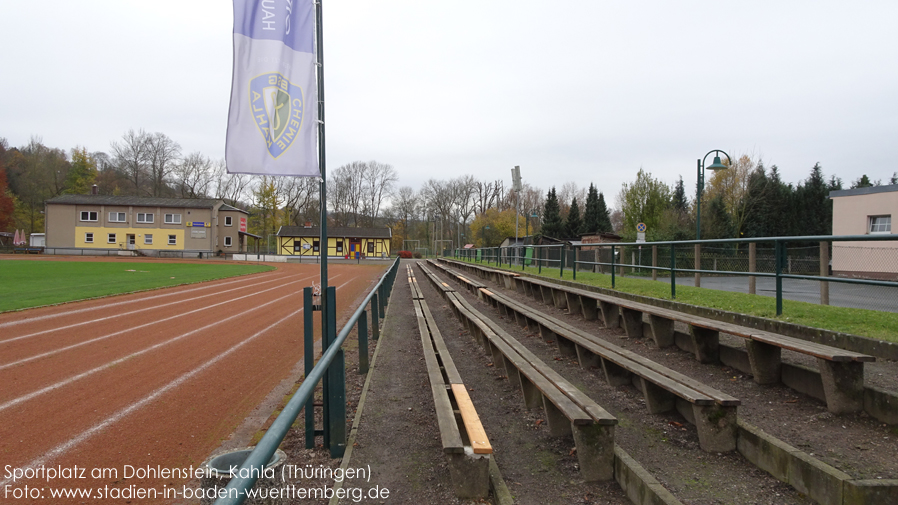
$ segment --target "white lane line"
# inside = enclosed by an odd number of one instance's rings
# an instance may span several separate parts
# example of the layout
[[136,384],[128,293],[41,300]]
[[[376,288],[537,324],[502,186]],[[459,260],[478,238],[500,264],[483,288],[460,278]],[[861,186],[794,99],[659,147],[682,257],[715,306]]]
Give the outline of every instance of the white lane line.
[[260,294],[287,286],[301,281],[297,280],[271,288],[239,297],[230,299],[222,302],[172,316],[129,328],[102,336],[50,351],[12,362],[0,365],[0,370],[37,359],[55,354],[112,337],[118,335],[165,322],[199,312],[206,311],[215,307],[237,301],[242,299],[256,296]]
[[[19,336],[0,341],[0,345],[45,334],[66,330],[80,326],[97,323],[104,321],[148,311],[159,309],[173,305],[191,302],[212,296],[218,296],[230,292],[288,279],[296,276],[290,276],[283,279],[274,279],[215,292],[190,298],[144,308],[122,313],[63,326],[49,329],[29,334]],[[298,280],[301,281],[312,278],[309,276]]]
[[236,318],[243,317],[247,314],[257,310],[268,305],[279,302],[295,294],[292,293],[260,305],[255,306],[244,312],[239,313],[197,329],[188,332],[159,343],[97,367],[65,379],[40,389],[0,404],[0,411],[29,400],[41,395],[55,390],[98,372],[114,366],[133,358],[147,353],[195,334],[206,330]]
[[[94,306],[56,313],[30,318],[0,323],[0,328],[30,323],[95,310],[141,302],[149,300],[177,295],[197,291],[217,288],[223,286],[255,279],[248,279],[246,275],[239,278],[220,283],[209,284],[216,281],[205,281],[202,286],[166,293],[144,297],[138,299],[108,303]],[[274,275],[275,272],[266,272],[261,274],[267,276],[266,274]],[[161,288],[164,289],[176,289],[177,285],[170,288]]]
[[[145,406],[165,393],[177,387],[223,359],[251,341],[303,311],[302,307],[275,322],[191,371],[182,375],[165,385],[157,389],[142,399],[120,410],[104,420],[63,443],[57,446],[25,465],[19,466],[19,468],[36,468],[46,464],[115,423],[119,421],[131,413]],[[11,482],[11,476],[0,481],[0,488]],[[349,282],[337,286],[337,290]]]

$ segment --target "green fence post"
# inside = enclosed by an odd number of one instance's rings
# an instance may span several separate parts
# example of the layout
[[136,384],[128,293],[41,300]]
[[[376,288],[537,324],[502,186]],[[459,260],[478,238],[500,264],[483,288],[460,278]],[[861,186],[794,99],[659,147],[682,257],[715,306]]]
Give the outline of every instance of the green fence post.
[[675,248],[673,244],[671,244],[670,249],[670,266],[671,276],[670,280],[671,284],[671,294],[672,300],[676,298],[676,266]]
[[536,249],[537,253],[538,275],[539,274],[541,274],[541,269],[542,265],[541,260],[541,252],[542,248],[538,248]]
[[[332,458],[339,458],[343,456],[346,445],[346,411],[345,388],[345,357],[344,352],[341,348],[337,353],[327,372],[329,385],[328,400],[325,408],[328,410],[328,444]],[[335,287],[327,287],[328,343],[333,344],[336,339],[336,316]]]
[[573,273],[573,280],[576,280],[577,263],[578,257],[577,252],[577,248],[576,245],[573,249],[573,261],[572,265]]
[[[312,306],[312,287],[305,287],[303,290],[304,332],[304,381],[314,367],[314,347],[313,320],[314,312]],[[312,449],[315,445],[315,427],[314,404],[314,394],[312,394],[306,403],[305,408],[305,444],[307,449]]]
[[776,316],[782,315],[782,306],[783,302],[782,297],[782,280],[783,258],[784,244],[777,240],[774,244],[776,285]]
[[611,284],[612,290],[615,286],[615,246],[611,244]]
[[564,263],[565,257],[565,246],[566,245],[562,244],[560,250],[560,263],[559,267],[560,271],[560,278],[563,278]]
[[369,365],[368,348],[368,336],[367,313],[363,310],[360,315],[358,321],[359,356],[359,374],[365,374],[368,372]]
[[380,316],[378,308],[378,297],[377,293],[373,293],[371,300],[371,306],[370,310],[371,316],[372,333],[372,337],[375,341],[379,339],[379,320]]

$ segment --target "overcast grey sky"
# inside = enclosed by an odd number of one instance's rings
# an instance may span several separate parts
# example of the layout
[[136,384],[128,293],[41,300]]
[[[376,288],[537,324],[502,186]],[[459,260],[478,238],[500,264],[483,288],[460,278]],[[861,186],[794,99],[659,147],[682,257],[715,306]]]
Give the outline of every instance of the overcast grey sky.
[[[465,174],[510,182],[510,168],[520,164],[524,181],[542,189],[572,181],[583,187],[592,182],[613,198],[641,167],[670,184],[680,175],[694,192],[696,160],[712,149],[761,157],[768,166],[776,163],[787,182],[802,181],[816,161],[847,184],[863,173],[886,182],[897,169],[898,123],[898,2],[770,1],[735,2],[460,1],[324,0],[324,22],[328,169],[356,160],[375,160],[395,166],[402,184],[417,187],[429,177],[444,179]],[[129,0],[0,0],[0,76],[0,135],[16,147],[39,135],[47,146],[105,151],[130,128],[165,133],[181,144],[184,152],[199,151],[212,158],[223,158],[232,66],[232,4],[226,0],[133,1]]]

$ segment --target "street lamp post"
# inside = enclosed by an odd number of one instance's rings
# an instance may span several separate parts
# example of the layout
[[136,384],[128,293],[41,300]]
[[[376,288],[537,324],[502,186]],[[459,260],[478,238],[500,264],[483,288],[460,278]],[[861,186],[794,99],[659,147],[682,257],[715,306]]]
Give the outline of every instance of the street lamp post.
[[[733,164],[728,154],[721,150],[712,150],[706,154],[704,158],[697,161],[697,198],[696,202],[697,216],[697,223],[696,240],[701,240],[701,202],[704,185],[705,172],[706,168],[715,171],[727,169],[727,165],[722,164],[719,154],[720,153],[727,157],[728,164]],[[708,156],[715,153],[712,165],[705,167],[705,162]]]

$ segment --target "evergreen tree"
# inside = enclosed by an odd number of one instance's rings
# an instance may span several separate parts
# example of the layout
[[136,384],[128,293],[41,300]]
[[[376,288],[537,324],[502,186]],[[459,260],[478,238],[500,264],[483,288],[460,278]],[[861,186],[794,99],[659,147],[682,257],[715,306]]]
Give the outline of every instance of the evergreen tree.
[[718,239],[735,238],[735,232],[731,217],[727,210],[722,195],[712,198],[708,204],[707,215],[708,217],[705,225],[702,227],[706,229],[706,234],[703,234],[703,238],[710,239]]
[[685,192],[684,182],[682,176],[680,176],[676,184],[672,200],[672,205],[678,212],[685,213],[688,211],[688,201]]
[[554,238],[560,238],[564,233],[564,224],[561,217],[560,210],[560,206],[557,197],[554,185],[547,195],[546,201],[544,205],[542,229],[542,235]]
[[613,228],[610,217],[610,212],[606,205],[604,197],[602,192],[599,192],[598,199],[599,228],[596,230],[600,233],[609,233],[613,232]]
[[853,182],[851,189],[855,189],[862,188],[871,187],[874,185],[866,174],[863,174],[860,178]]
[[566,238],[578,238],[581,232],[581,228],[583,225],[580,215],[578,203],[576,198],[573,198],[565,225],[565,232]]
[[893,176],[891,177],[890,182],[889,184],[892,185],[898,184],[898,172],[893,172]]
[[798,214],[799,220],[793,223],[793,233],[804,235],[827,235],[831,233],[832,227],[832,202],[828,197],[829,191],[819,162],[812,169],[808,177],[796,193],[796,202],[801,210]]
[[591,183],[588,191],[581,233],[598,233],[600,229],[599,198],[598,193],[594,185]]

